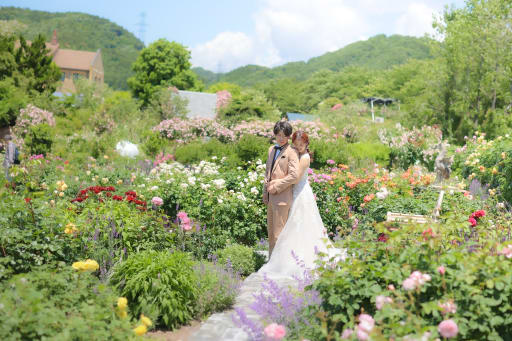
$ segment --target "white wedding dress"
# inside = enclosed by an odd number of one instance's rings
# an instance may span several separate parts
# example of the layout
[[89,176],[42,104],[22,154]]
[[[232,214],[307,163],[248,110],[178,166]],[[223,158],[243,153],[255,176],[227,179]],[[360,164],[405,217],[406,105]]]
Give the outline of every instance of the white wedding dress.
[[[257,273],[264,274],[271,278],[282,277],[303,277],[305,269],[314,270],[320,252],[327,254],[325,261],[335,256],[335,261],[345,260],[346,256],[346,250],[336,249],[329,239],[321,218],[311,186],[309,185],[307,171],[298,183],[293,188],[293,200],[288,219],[277,241],[270,259]],[[310,157],[307,153],[300,157]]]

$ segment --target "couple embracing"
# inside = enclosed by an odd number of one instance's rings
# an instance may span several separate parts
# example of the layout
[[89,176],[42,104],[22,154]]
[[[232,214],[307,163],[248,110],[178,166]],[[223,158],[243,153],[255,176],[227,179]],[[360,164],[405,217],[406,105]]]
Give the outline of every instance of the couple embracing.
[[[316,200],[308,181],[308,171],[310,164],[310,157],[308,149],[309,137],[304,131],[299,130],[292,133],[293,129],[288,121],[280,121],[275,124],[273,131],[275,136],[276,144],[269,149],[266,165],[265,181],[263,191],[263,201],[267,206],[267,217],[269,248],[269,260],[258,272],[263,273],[268,273],[273,275],[286,277],[301,276],[304,271],[303,266],[309,269],[313,269],[319,252],[325,253],[330,257],[340,256],[343,260],[344,252],[334,248],[328,237],[316,204]],[[292,145],[288,144],[291,136]]]

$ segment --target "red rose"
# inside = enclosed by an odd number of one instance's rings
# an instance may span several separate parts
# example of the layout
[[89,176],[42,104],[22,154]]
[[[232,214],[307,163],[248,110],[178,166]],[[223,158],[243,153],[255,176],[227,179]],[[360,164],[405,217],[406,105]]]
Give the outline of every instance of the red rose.
[[378,241],[381,242],[387,242],[389,238],[390,237],[386,234],[382,233],[380,233],[378,237]]

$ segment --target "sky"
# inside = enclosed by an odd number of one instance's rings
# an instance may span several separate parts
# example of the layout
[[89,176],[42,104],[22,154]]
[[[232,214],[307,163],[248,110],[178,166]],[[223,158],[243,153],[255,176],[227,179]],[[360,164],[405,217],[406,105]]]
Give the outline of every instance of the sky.
[[[446,5],[463,6],[465,0],[215,0],[148,0],[144,1],[126,0],[0,0],[0,6],[12,6],[52,12],[82,12],[106,18],[122,26],[143,40],[146,45],[161,38],[181,43],[191,50],[193,66],[199,66],[215,72],[226,72],[248,64],[253,64],[271,67],[294,61],[306,60],[343,47],[348,44],[380,34],[397,34],[421,37],[427,34],[433,34],[432,23],[433,17],[441,13]],[[141,22],[145,22],[144,32],[141,32]]]

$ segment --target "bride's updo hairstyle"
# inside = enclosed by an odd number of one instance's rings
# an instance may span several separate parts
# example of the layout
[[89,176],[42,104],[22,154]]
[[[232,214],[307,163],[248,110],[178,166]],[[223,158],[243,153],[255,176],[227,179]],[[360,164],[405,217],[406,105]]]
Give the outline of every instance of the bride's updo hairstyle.
[[309,137],[307,133],[305,131],[301,130],[296,130],[292,135],[292,143],[293,143],[298,139],[302,141],[302,142],[306,144],[306,151],[310,156],[312,159],[312,154],[309,149]]

